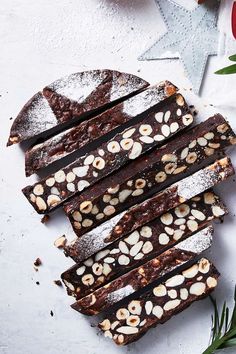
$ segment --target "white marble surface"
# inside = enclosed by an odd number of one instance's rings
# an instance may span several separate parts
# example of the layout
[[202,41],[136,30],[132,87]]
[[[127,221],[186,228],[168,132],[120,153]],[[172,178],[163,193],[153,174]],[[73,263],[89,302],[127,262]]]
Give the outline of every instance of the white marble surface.
[[[58,279],[62,271],[72,264],[62,253],[53,246],[54,240],[63,233],[71,234],[70,227],[62,213],[57,212],[46,226],[40,223],[40,218],[33,210],[21,193],[21,188],[34,179],[27,180],[24,176],[24,162],[23,153],[19,146],[5,147],[11,122],[10,117],[15,117],[22,106],[32,95],[46,84],[66,74],[87,69],[102,68],[112,68],[137,74],[153,83],[168,78],[184,89],[190,103],[194,103],[199,110],[199,120],[205,118],[214,111],[224,112],[236,130],[236,77],[218,77],[212,73],[228,61],[222,54],[223,32],[221,34],[220,56],[211,60],[204,83],[201,99],[194,97],[188,89],[192,86],[186,79],[182,68],[178,61],[156,62],[139,62],[135,59],[156,40],[165,29],[153,0],[51,0],[1,0],[0,25],[0,110],[1,114],[0,165],[0,280],[0,353],[9,354],[75,354],[98,354],[106,352],[113,354],[123,353],[142,354],[166,353],[171,354],[199,354],[208,345],[212,308],[208,299],[196,304],[166,324],[150,331],[141,341],[126,348],[118,348],[100,335],[96,329],[91,327],[91,322],[96,323],[95,319],[90,320],[70,309],[71,298],[67,296],[65,290],[53,284],[53,280]],[[214,260],[222,275],[220,284],[215,294],[219,301],[232,299],[233,286],[236,282],[235,234],[236,220],[236,183],[232,180],[217,188],[230,209],[230,214],[223,225],[217,225],[213,246],[208,256]],[[227,31],[229,24],[229,6],[232,0],[226,0],[221,11],[220,25],[221,31]],[[33,268],[33,262],[37,257],[41,257],[43,264],[37,273]],[[228,52],[232,54],[236,47],[232,41],[226,40]],[[194,0],[181,0],[188,6],[193,6]],[[231,155],[236,167],[236,156],[234,151]],[[52,309],[54,316],[49,315]],[[212,102],[217,107],[211,107]]]

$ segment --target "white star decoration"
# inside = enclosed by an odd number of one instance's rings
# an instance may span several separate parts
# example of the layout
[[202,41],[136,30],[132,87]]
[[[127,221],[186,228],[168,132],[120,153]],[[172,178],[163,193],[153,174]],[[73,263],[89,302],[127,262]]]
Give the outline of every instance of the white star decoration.
[[150,48],[143,54],[139,58],[139,60],[148,60],[178,58],[181,60],[188,77],[192,83],[195,93],[199,92],[208,58],[211,55],[216,55],[218,46],[218,36],[217,21],[219,5],[219,0],[208,0],[206,6],[200,5],[191,11],[177,4],[170,0],[155,0],[159,7],[167,28],[167,32]]

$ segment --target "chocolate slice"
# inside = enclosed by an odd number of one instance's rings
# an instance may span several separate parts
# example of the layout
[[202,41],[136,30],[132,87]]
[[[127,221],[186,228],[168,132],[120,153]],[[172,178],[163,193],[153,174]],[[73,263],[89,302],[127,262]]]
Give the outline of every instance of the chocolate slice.
[[11,145],[37,136],[41,134],[47,135],[52,129],[59,128],[63,129],[66,123],[87,118],[100,110],[104,109],[117,102],[117,100],[124,99],[132,94],[134,94],[149,85],[148,83],[135,75],[108,70],[92,70],[73,74],[58,80],[43,89],[43,92],[39,92],[28,101],[16,118],[11,128],[9,140],[7,145]]
[[214,290],[218,283],[219,274],[214,265],[204,258],[191,267],[172,277],[162,284],[156,285],[139,297],[133,296],[133,300],[126,300],[117,310],[115,314],[112,310],[99,325],[105,336],[113,339],[116,344],[121,345],[125,345],[138,340],[151,328],[164,323],[172,317],[190,306],[195,301],[205,298]]
[[[110,221],[110,229],[107,233],[106,241],[111,242],[118,238],[127,234],[173,208],[179,205],[223,181],[234,174],[234,169],[229,158],[225,157],[206,167],[186,178],[174,184],[140,204],[137,205],[129,209],[128,211],[113,218],[113,222]],[[165,216],[169,217],[168,212]]]
[[[71,164],[40,181],[23,189],[23,193],[38,213],[47,213],[59,206],[72,196],[97,182],[131,161],[134,160],[149,150],[153,147],[163,144],[165,140],[178,133],[192,123],[193,118],[190,113],[178,115],[177,111],[170,112],[169,107],[169,100],[165,100],[167,96],[160,94],[158,89],[156,93],[160,101],[164,101],[162,106],[158,106],[155,111],[150,112],[141,122],[134,125],[118,134],[111,140],[102,144],[100,147],[84,155]],[[158,121],[160,111],[168,111],[168,120],[161,123]],[[185,102],[182,96],[178,94],[173,96],[173,99],[180,103],[182,109]],[[84,226],[92,221],[84,219]],[[165,83],[164,85],[171,85]]]
[[[224,149],[231,145],[236,144],[236,137],[232,129],[223,117],[219,113],[181,135],[181,139],[175,139],[167,143],[163,148],[154,150],[140,159],[133,162],[126,168],[120,170],[91,187],[73,198],[67,203],[65,203],[64,208],[69,218],[77,236],[81,236],[98,225],[137,203],[141,202],[152,194],[156,193],[168,185],[174,182],[185,174],[196,171],[200,163],[205,163],[209,160],[216,159]],[[91,225],[84,223],[84,219],[89,219]],[[85,204],[85,213],[83,208]]]
[[25,160],[26,176],[30,175],[36,171],[70,154],[94,141],[99,138],[104,136],[109,132],[135,118],[137,119],[141,119],[141,115],[146,113],[160,103],[160,98],[157,92],[164,95],[163,89],[166,89],[162,82],[160,85],[154,86],[149,88],[106,111],[101,114],[83,122],[63,132],[52,137],[45,141],[33,146],[26,151]]
[[[213,229],[211,225],[187,239],[144,264],[139,267],[132,270],[93,292],[93,293],[82,298],[72,305],[72,308],[86,315],[93,315],[109,308],[126,297],[156,281],[165,276],[170,272],[179,270],[178,268],[191,261],[198,255],[210,247],[212,241]],[[89,285],[92,280],[92,274],[85,274],[83,278],[85,283]],[[112,257],[108,257],[110,263],[112,263]],[[135,247],[139,246],[137,243]]]
[[[147,261],[148,260],[157,256],[169,248],[192,235],[193,232],[197,232],[205,227],[213,220],[228,213],[227,210],[217,195],[210,191],[202,194],[181,205],[178,207],[169,211],[171,220],[166,226],[166,219],[168,219],[165,214],[133,232],[127,236],[121,238],[98,252],[94,252],[85,242],[84,247],[79,247],[77,243],[70,245],[66,245],[65,250],[66,254],[72,257],[76,264],[62,274],[62,279],[66,285],[68,294],[74,296],[78,299],[87,295],[103,285]],[[91,257],[82,262],[81,257],[85,256],[85,252],[94,253]],[[91,275],[92,281],[88,284],[84,282],[84,276]],[[112,259],[113,263],[108,262]]]
[[[234,174],[234,169],[229,158],[226,157],[184,179],[172,185],[161,192],[158,193],[151,198],[142,203],[130,208],[127,212],[123,212],[84,235],[81,239],[72,243],[71,248],[71,254],[77,256],[81,250],[82,255],[80,259],[88,258],[87,257],[97,251],[104,248],[105,244],[108,244],[128,234],[165,213],[168,219],[170,210],[177,207],[181,204],[202,193],[228,178]],[[220,217],[221,212],[216,207],[215,212],[216,216]],[[166,223],[171,222],[171,218],[169,218]]]

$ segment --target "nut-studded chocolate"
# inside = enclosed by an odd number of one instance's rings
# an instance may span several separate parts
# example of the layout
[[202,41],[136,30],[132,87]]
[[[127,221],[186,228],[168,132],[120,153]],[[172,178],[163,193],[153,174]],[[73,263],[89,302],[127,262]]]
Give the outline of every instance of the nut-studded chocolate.
[[[187,239],[181,242],[177,245],[139,267],[132,270],[100,288],[96,290],[92,293],[80,299],[72,305],[72,308],[87,315],[91,315],[96,314],[110,307],[114,304],[122,300],[127,296],[139,290],[166,275],[170,272],[176,270],[184,264],[192,260],[199,254],[210,247],[212,239],[213,229],[211,225]],[[137,242],[134,246],[138,249],[133,253],[137,254],[141,248]],[[111,257],[111,264],[114,259]]]
[[[141,115],[153,108],[160,103],[160,97],[155,93],[159,92],[163,96],[163,83],[149,88],[134,96],[106,111],[67,130],[50,138],[45,141],[33,146],[26,151],[25,160],[25,164],[26,176],[30,175],[39,169],[47,166],[53,162],[58,160],[68,155],[101,137],[123,124],[128,122],[134,118],[141,119]],[[147,139],[151,140],[148,136]]]
[[[213,220],[227,213],[227,209],[220,201],[218,196],[211,191],[208,191],[173,209],[168,212],[169,217],[160,217],[134,231],[129,235],[121,238],[100,251],[88,250],[87,243],[83,246],[79,247],[78,240],[74,243],[64,248],[66,254],[72,257],[77,264],[73,266],[62,274],[62,280],[71,285],[67,289],[69,295],[73,295],[78,299],[89,294],[102,285],[106,283],[162,253],[162,252],[188,237],[193,233],[193,229],[197,232],[203,228]],[[82,278],[84,274],[92,274],[94,280],[93,284],[89,286],[83,282]],[[83,257],[86,251],[93,255],[85,261],[81,262],[81,257]],[[165,220],[169,218],[173,221],[167,226]],[[113,262],[110,262],[111,258]]]
[[59,128],[62,130],[64,123],[76,120],[88,119],[92,113],[96,113],[110,106],[120,100],[125,98],[135,93],[148,86],[148,83],[139,77],[130,74],[109,70],[93,70],[73,74],[58,80],[46,87],[31,98],[26,104],[16,118],[12,126],[8,143],[10,145],[35,137],[42,133],[47,135],[52,129]]
[[[23,189],[25,195],[38,213],[47,213],[59,206],[69,198],[105,177],[129,162],[135,159],[155,146],[162,144],[166,140],[192,123],[193,119],[186,104],[182,107],[182,112],[181,117],[177,115],[176,109],[169,115],[167,120],[160,123],[156,117],[158,109],[165,112],[170,110],[169,100],[165,100],[166,96],[160,95],[158,91],[157,95],[163,103],[156,111],[147,113],[147,116],[140,122],[118,134],[111,140],[102,144],[100,147],[84,155],[71,164],[42,180],[34,184]],[[90,218],[85,218],[82,223],[84,227],[92,226],[93,222]],[[149,137],[152,141],[143,140],[143,137]],[[178,95],[174,95],[172,99],[177,100]],[[71,181],[73,175],[74,180]]]
[[[133,162],[127,167],[104,179],[97,184],[71,199],[64,207],[76,234],[80,236],[112,217],[135,204],[143,201],[148,196],[157,192],[163,188],[163,185],[170,184],[185,173],[196,170],[198,164],[209,159],[216,159],[219,154],[226,148],[231,145],[236,144],[236,138],[234,133],[229,125],[221,115],[218,114],[188,131],[183,133],[180,139],[175,139],[162,148],[153,151],[140,159]],[[87,213],[83,212],[82,204],[86,202],[91,204],[91,210]],[[83,226],[83,219],[91,219],[91,226]]]
[[[151,328],[163,323],[189,306],[194,302],[208,296],[215,288],[218,282],[219,274],[214,265],[204,258],[186,270],[170,278],[165,282],[161,284],[152,286],[150,290],[146,291],[139,297],[133,296],[132,300],[127,300],[114,312],[113,310],[99,325],[100,329],[104,332],[104,336],[113,339],[116,344],[121,345],[125,345],[138,340]],[[205,271],[202,271],[202,264],[206,265]]]
[[107,235],[106,241],[111,242],[133,231],[139,227],[145,224],[173,208],[178,206],[188,200],[225,180],[234,174],[234,169],[229,158],[225,157],[189,176],[165,189],[163,191],[156,194],[142,203],[135,206],[115,217],[109,221],[99,226],[97,229],[101,228],[100,232]]

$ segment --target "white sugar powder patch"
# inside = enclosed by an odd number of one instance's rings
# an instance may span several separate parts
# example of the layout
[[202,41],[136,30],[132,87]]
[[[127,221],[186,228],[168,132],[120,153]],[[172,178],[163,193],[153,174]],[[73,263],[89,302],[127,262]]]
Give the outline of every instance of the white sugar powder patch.
[[129,93],[136,91],[142,87],[143,87],[143,80],[133,75],[127,74],[120,76],[119,72],[114,71],[113,74],[113,81],[110,93],[110,98],[112,101],[120,98]]
[[186,200],[188,200],[197,195],[212,187],[221,180],[221,178],[219,174],[215,171],[208,168],[207,168],[197,172],[191,176],[186,178],[179,182],[174,185],[177,186],[178,190],[178,195]]
[[212,242],[213,230],[213,228],[214,227],[210,226],[198,232],[194,235],[181,242],[177,245],[176,244],[175,248],[187,251],[193,252],[199,254],[210,247]]
[[165,96],[163,90],[158,89],[158,87],[152,87],[133,97],[123,103],[123,112],[130,116],[135,116],[141,113],[157,104],[165,98]]
[[25,113],[24,123],[17,127],[20,133],[24,136],[31,136],[39,134],[52,128],[56,126],[58,122],[46,99],[42,95],[41,93],[37,93],[34,97],[29,107]]
[[79,254],[78,260],[81,261],[89,257],[95,253],[99,251],[110,244],[112,242],[105,242],[105,240],[110,234],[112,230],[120,219],[122,218],[125,213],[126,212],[123,212],[118,215],[117,215],[110,220],[97,227],[91,231],[82,236],[82,237],[71,242],[71,246],[75,244]]
[[59,94],[63,95],[70,99],[81,103],[101,84],[107,75],[104,71],[100,71],[94,70],[95,71],[90,71],[78,73],[75,73],[60,79],[48,86]]
[[143,80],[132,75],[126,74],[120,75],[120,73],[116,71],[110,72],[102,70],[95,70],[93,71],[87,71],[79,73],[75,73],[60,79],[51,84],[49,87],[54,90],[59,94],[63,95],[70,99],[81,103],[95,90],[104,82],[107,77],[111,74],[110,81],[111,79],[111,87],[109,87],[110,93],[110,101],[116,100],[142,87],[143,87]]
[[112,304],[117,302],[123,299],[133,293],[134,293],[135,290],[134,289],[131,285],[128,285],[120,289],[116,290],[110,294],[109,293],[107,298],[109,303]]

